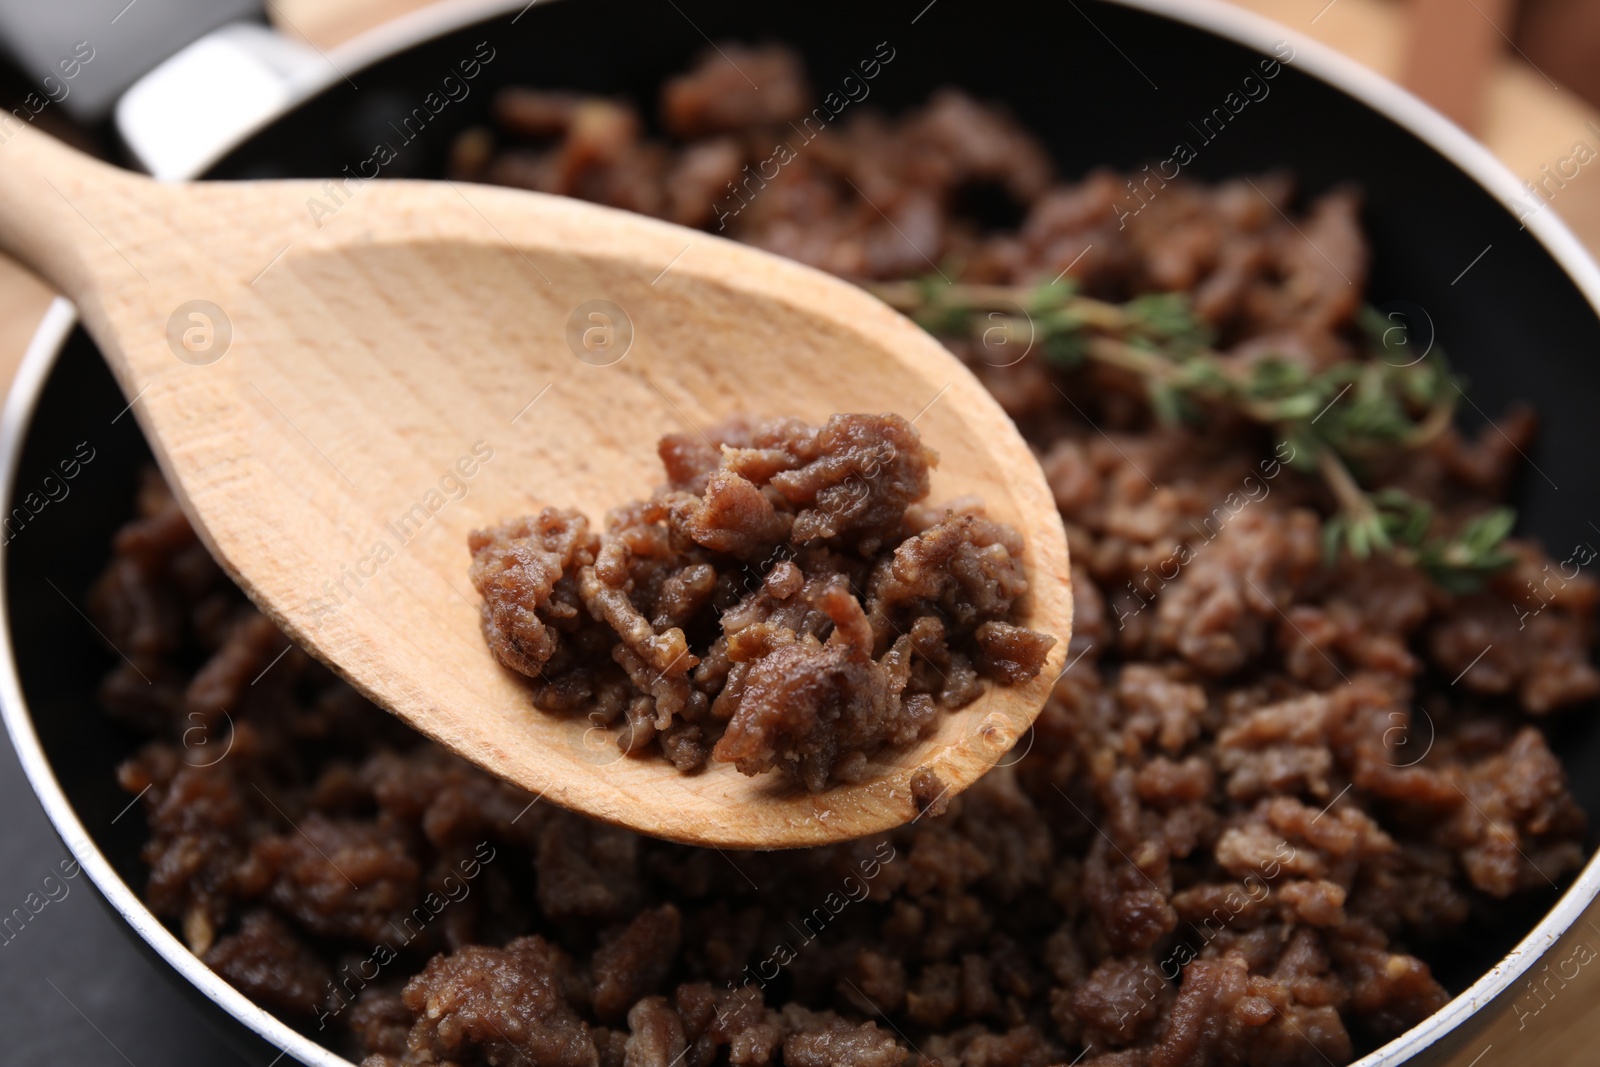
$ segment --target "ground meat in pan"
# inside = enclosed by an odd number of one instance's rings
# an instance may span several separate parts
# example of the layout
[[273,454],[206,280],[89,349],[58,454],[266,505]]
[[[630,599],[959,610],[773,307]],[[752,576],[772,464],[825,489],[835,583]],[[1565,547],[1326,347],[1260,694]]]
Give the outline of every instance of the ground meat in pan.
[[1037,676],[1055,639],[1013,624],[1013,607],[1027,589],[1020,533],[987,518],[977,503],[934,509],[922,505],[936,457],[899,415],[835,415],[819,428],[792,418],[761,422],[739,418],[698,435],[670,434],[659,447],[670,480],[653,497],[614,510],[601,538],[590,533],[584,517],[552,508],[471,534],[471,580],[483,597],[483,632],[500,663],[533,678],[548,710],[581,709],[595,726],[620,723],[624,752],[661,755],[685,772],[712,759],[752,776],[775,768],[815,793],[834,780],[860,781],[877,749],[911,743],[933,727],[939,711],[968,703],[981,692],[978,677],[1012,685]]
[[[1511,903],[1567,878],[1584,858],[1583,820],[1541,727],[1594,695],[1594,582],[1581,573],[1556,596],[1530,600],[1526,580],[1558,566],[1534,543],[1514,544],[1518,562],[1475,595],[1455,596],[1383,557],[1324,567],[1307,535],[1332,505],[1319,485],[1284,467],[1242,511],[1217,510],[1248,473],[1263,477],[1275,444],[1235,425],[1202,432],[1156,425],[1141,390],[1102,368],[1067,373],[1031,358],[1000,370],[962,351],[1037,447],[1071,539],[1077,614],[1068,663],[1033,731],[999,767],[957,798],[921,781],[917,822],[868,840],[788,853],[726,855],[645,839],[533,800],[405,730],[297,650],[288,651],[211,561],[157,477],[148,480],[89,604],[98,625],[138,668],[113,670],[102,689],[107,711],[150,738],[120,771],[149,826],[147,899],[221,975],[272,1010],[367,1064],[830,1065],[1185,1067],[1196,1064],[1339,1065],[1408,1028],[1448,998],[1427,962]],[[727,226],[734,235],[858,278],[923,274],[895,226],[970,281],[1047,281],[1092,245],[1071,273],[1090,292],[1113,299],[1164,289],[1189,292],[1224,346],[1245,360],[1269,347],[1312,364],[1350,357],[1349,322],[1368,258],[1349,192],[1294,208],[1287,178],[1254,177],[1288,219],[1242,182],[1172,182],[1141,212],[1122,221],[1124,178],[1106,173],[1057,182],[1041,149],[1001,113],[951,91],[896,120],[855,111],[801,151]],[[455,155],[488,176],[717,226],[713,207],[745,162],[764,157],[805,86],[798,62],[766,51],[760,100],[740,97],[717,56],[673,84],[666,140],[646,140],[628,105],[533,89],[498,100],[499,129],[474,133]],[[567,568],[605,550],[586,524],[558,514],[526,527],[528,579],[549,587],[543,606],[500,629],[526,637],[520,653],[556,665],[588,654],[583,589]],[[1472,440],[1449,432],[1385,478],[1443,509],[1478,510],[1500,498],[1534,427],[1525,411]],[[708,595],[699,571],[663,567],[645,623],[655,635]],[[1025,221],[996,234],[960,214],[961,190],[996,176]],[[662,451],[674,489],[704,498],[718,463],[697,438],[672,440]],[[185,745],[191,711],[227,707],[235,730],[226,760]],[[783,603],[806,586],[793,560],[744,590]],[[944,595],[902,575],[878,597]],[[1354,288],[1309,253],[1296,225],[1316,239]],[[1004,664],[1009,636],[1001,629],[980,640]],[[893,224],[859,201],[845,179],[868,191]],[[944,637],[924,627],[911,641],[933,650]],[[747,471],[765,462],[761,448],[739,450]],[[732,670],[710,655],[693,672]]]

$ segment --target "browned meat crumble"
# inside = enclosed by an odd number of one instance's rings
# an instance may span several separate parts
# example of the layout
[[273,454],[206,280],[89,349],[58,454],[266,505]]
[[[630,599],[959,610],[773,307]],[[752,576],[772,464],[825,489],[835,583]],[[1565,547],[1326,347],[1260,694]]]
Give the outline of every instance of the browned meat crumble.
[[[1428,966],[1443,945],[1579,867],[1585,823],[1540,727],[1553,713],[1593,700],[1595,581],[1579,573],[1551,599],[1531,595],[1550,557],[1534,543],[1516,543],[1517,564],[1475,595],[1453,596],[1382,557],[1323,568],[1313,532],[1333,502],[1281,462],[1275,443],[1231,424],[1198,431],[1156,425],[1138,385],[1102,368],[1064,373],[1033,357],[998,369],[962,350],[1038,448],[1070,533],[1077,611],[1069,663],[1033,733],[994,771],[955,799],[922,782],[916,823],[865,841],[789,853],[726,855],[641,838],[541,804],[409,733],[300,652],[285,646],[211,561],[157,479],[148,482],[91,601],[98,624],[152,684],[120,661],[104,684],[108,711],[151,737],[120,773],[149,823],[147,899],[230,983],[369,1067],[424,1063],[491,1064],[1049,1067],[1342,1064],[1423,1019],[1448,997]],[[1284,178],[1255,177],[1292,223],[1243,182],[1170,184],[1133,216],[1121,176],[1057,183],[1041,150],[1001,114],[952,91],[897,120],[858,110],[812,140],[727,223],[735,235],[854,277],[899,277],[927,270],[897,227],[969,281],[1047,281],[1093,244],[1071,275],[1099,297],[1184,290],[1238,359],[1270,349],[1314,365],[1351,356],[1349,329],[1368,261],[1353,195],[1336,191],[1294,212]],[[500,132],[474,132],[457,157],[492,176],[715,227],[712,209],[744,164],[768,158],[795,99],[810,104],[794,60],[766,51],[758,102],[717,58],[675,81],[667,106],[672,141],[644,140],[627,105],[531,90],[502,98]],[[1464,515],[1501,498],[1534,425],[1516,411],[1473,441],[1451,433],[1374,478]],[[529,558],[554,584],[522,654],[558,657],[583,594],[552,577],[597,544],[588,532],[560,521],[528,527]],[[999,182],[1025,215],[1015,232],[989,233],[959,212],[958,193],[976,182]],[[225,741],[221,707],[235,723],[227,758],[194,743],[197,723]],[[697,492],[693,441],[672,477]],[[866,190],[892,226],[848,188]]]
[[686,772],[713,758],[752,776],[775,768],[817,792],[833,780],[860,781],[879,747],[907,745],[931,729],[939,712],[975,700],[985,678],[1009,685],[1036,677],[1056,640],[1007,621],[1026,588],[1021,536],[968,501],[936,510],[922,505],[936,457],[899,415],[834,415],[820,428],[793,418],[758,422],[740,418],[701,434],[668,434],[658,448],[670,482],[648,499],[613,511],[604,537],[592,534],[583,515],[553,508],[471,534],[471,580],[481,595],[485,638],[500,662],[537,680],[535,701],[546,710],[582,710],[593,725],[621,725],[620,747],[630,755],[655,751]]

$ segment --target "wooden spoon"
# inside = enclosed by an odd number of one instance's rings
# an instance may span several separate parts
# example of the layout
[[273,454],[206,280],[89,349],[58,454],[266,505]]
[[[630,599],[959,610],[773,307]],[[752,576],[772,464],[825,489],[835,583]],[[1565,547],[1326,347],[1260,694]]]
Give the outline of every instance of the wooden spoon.
[[[130,402],[172,487],[213,556],[280,628],[378,704],[466,758],[550,801],[617,825],[691,844],[768,849],[820,844],[885,830],[918,816],[909,782],[924,767],[956,794],[1005,757],[1038,714],[1064,661],[1072,612],[1065,534],[1040,468],[1010,420],[967,370],[926,333],[861,290],[817,271],[716,237],[570,199],[486,187],[399,181],[163,184],[108,167],[24,127],[0,147],[0,244],[72,297]],[[661,759],[621,759],[607,732],[581,717],[536,711],[524,679],[497,665],[479,632],[479,603],[468,582],[467,531],[550,505],[573,506],[595,518],[663,481],[654,445],[664,432],[695,430],[738,412],[821,421],[837,411],[901,412],[941,455],[932,499],[979,493],[993,516],[1025,531],[1031,588],[1019,621],[1060,638],[1039,678],[1018,687],[994,686],[917,745],[882,755],[870,780],[811,795],[771,774],[749,779],[725,764],[685,777]]]

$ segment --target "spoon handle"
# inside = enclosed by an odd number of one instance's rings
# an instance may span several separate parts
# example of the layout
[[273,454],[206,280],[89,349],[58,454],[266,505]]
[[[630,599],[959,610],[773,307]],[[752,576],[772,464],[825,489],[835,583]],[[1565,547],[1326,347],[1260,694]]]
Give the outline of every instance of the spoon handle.
[[158,189],[154,182],[100,162],[21,122],[11,113],[0,113],[0,247],[84,308],[93,304],[103,279],[149,280],[136,265],[138,246],[163,232],[151,193]]

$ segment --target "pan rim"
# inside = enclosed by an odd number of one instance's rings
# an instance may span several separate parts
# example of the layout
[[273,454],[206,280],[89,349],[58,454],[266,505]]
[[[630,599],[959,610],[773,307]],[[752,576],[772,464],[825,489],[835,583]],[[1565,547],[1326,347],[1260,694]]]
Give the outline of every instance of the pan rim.
[[[356,1067],[353,1063],[305,1036],[249,1000],[201,961],[150,911],[86,833],[42,749],[21,690],[8,611],[0,610],[0,713],[28,780],[56,831],[106,901],[165,962],[197,990],[276,1049],[314,1067]],[[1354,60],[1293,29],[1220,0],[1104,0],[1201,30],[1268,55],[1283,40],[1293,46],[1296,67],[1361,103],[1428,145],[1493,197],[1515,219],[1509,203],[1525,193],[1521,181],[1485,147],[1428,104]],[[1600,854],[1598,850],[1559,900],[1503,959],[1438,1011],[1349,1067],[1397,1067],[1456,1031],[1502,994],[1568,932],[1600,892]],[[522,12],[551,0],[445,0],[410,13],[326,52],[331,65],[325,82],[219,149],[205,167],[343,78],[331,68],[361,70],[431,39],[513,11]],[[38,325],[0,414],[0,499],[12,498],[21,453],[39,396],[61,349],[78,321],[73,305],[58,296]],[[1600,316],[1600,267],[1554,209],[1546,205],[1520,221]],[[6,547],[0,543],[0,605],[6,604]]]

